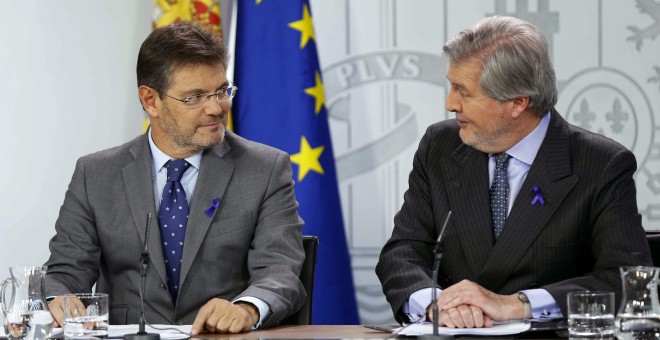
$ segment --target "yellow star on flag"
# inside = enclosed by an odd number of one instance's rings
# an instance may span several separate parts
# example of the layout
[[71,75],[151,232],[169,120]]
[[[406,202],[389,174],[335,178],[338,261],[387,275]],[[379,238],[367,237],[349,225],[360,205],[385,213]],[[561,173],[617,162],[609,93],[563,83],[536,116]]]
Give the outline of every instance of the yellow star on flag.
[[309,171],[314,171],[320,174],[324,174],[324,171],[319,161],[320,156],[324,150],[324,146],[320,146],[312,149],[304,135],[301,138],[300,152],[290,156],[291,162],[297,164],[299,168],[298,173],[298,181],[302,181]]
[[303,17],[301,20],[289,23],[289,27],[297,30],[301,32],[300,48],[303,49],[306,45],[309,39],[315,39],[312,20],[307,4],[304,4],[303,11]]
[[305,89],[304,92],[309,95],[315,98],[315,114],[319,115],[318,114],[325,103],[324,87],[319,73],[317,70],[315,73],[315,86]]

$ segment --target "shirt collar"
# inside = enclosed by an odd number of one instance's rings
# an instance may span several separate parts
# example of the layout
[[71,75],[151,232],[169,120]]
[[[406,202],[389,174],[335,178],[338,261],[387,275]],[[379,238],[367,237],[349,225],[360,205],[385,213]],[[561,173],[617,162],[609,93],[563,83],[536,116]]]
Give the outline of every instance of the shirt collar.
[[[155,144],[153,140],[151,127],[149,129],[148,133],[148,137],[153,163],[153,174],[157,173],[165,164],[167,162],[172,159],[172,158],[160,150]],[[184,159],[198,170],[200,169],[202,154],[203,151],[193,155]]]
[[530,133],[508,150],[505,152],[514,158],[526,164],[531,166],[539,150],[547,132],[550,120],[550,113],[546,113],[542,118],[536,128]]

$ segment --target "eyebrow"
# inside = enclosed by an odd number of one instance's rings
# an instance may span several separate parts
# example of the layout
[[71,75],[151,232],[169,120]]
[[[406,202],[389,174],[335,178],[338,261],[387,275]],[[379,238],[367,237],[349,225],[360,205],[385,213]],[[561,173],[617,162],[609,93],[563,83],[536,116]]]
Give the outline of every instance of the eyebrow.
[[[191,89],[183,92],[182,95],[186,97],[204,94],[214,93],[212,92],[206,92],[206,90],[205,89],[195,88],[196,89]],[[220,86],[216,88],[215,92],[216,92],[223,88],[228,88],[229,84],[228,80],[225,80]]]
[[184,91],[182,94],[182,96],[187,96],[185,97],[192,96],[205,93],[205,91],[201,89],[189,89],[191,90]]
[[467,90],[463,85],[459,83],[453,82],[450,81],[450,85],[458,90],[464,91],[468,91]]

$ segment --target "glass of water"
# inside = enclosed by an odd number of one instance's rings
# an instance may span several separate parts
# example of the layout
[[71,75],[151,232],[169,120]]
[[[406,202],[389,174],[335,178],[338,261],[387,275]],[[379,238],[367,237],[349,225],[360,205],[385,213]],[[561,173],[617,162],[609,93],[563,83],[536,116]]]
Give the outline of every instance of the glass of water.
[[614,292],[592,291],[576,291],[569,293],[567,297],[568,309],[568,321],[569,337],[574,338],[588,338],[611,339],[615,338],[615,315]]
[[103,293],[81,293],[65,295],[63,304],[64,314],[64,337],[67,339],[78,339],[107,338],[108,334],[108,322],[109,316],[108,295]]

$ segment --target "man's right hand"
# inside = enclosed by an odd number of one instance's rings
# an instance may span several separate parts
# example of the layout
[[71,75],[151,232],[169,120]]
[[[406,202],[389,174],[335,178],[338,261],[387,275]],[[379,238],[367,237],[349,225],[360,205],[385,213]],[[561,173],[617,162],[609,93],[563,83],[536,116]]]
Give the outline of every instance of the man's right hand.
[[[439,325],[454,328],[471,328],[492,327],[493,323],[492,319],[479,308],[471,305],[460,305],[448,310],[440,310],[438,315],[439,317]],[[432,305],[427,310],[427,314],[429,321],[433,321],[432,310]]]

